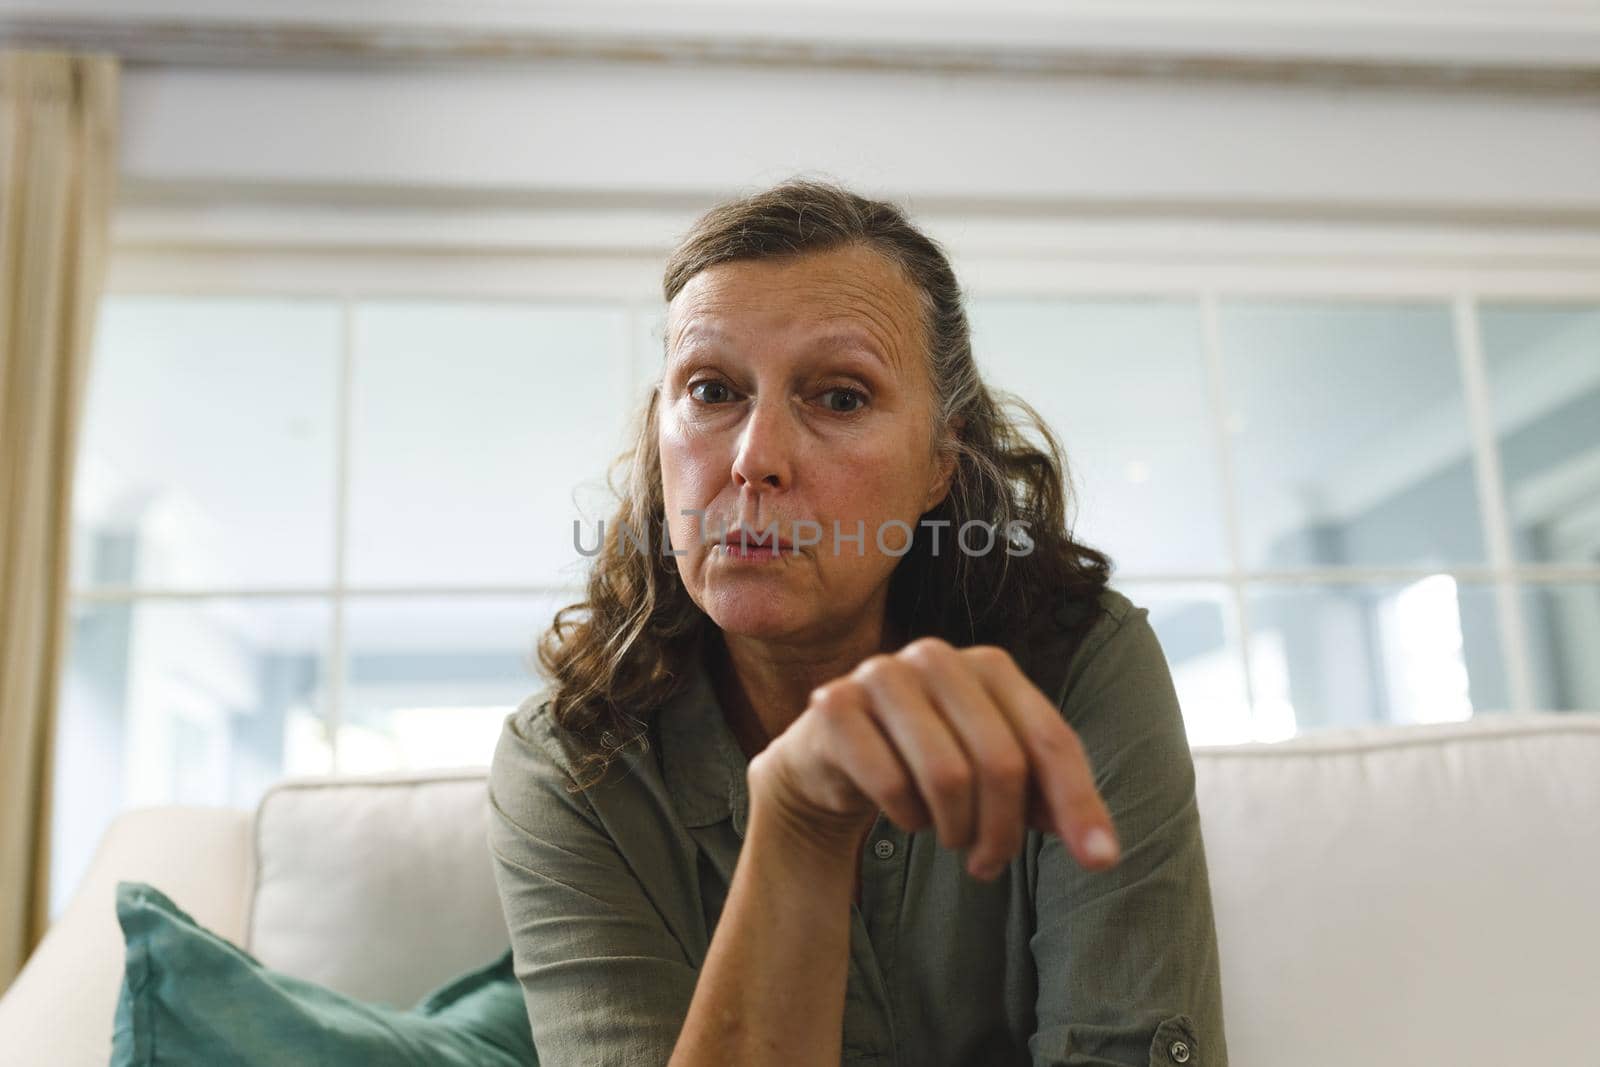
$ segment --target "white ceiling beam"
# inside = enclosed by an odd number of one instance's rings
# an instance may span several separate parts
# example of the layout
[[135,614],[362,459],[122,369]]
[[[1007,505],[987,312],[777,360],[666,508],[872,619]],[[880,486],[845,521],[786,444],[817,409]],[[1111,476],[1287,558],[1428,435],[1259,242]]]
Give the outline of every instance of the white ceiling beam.
[[1271,5],[1127,2],[1114,5],[1043,5],[1027,0],[966,4],[860,0],[853,4],[744,2],[509,3],[469,0],[448,4],[365,0],[325,0],[264,5],[240,0],[0,0],[0,42],[113,52],[134,63],[237,64],[532,61],[571,58],[677,63],[919,70],[1435,86],[1552,92],[1600,92],[1600,12],[1591,5],[1368,3],[1328,4],[1286,0]]

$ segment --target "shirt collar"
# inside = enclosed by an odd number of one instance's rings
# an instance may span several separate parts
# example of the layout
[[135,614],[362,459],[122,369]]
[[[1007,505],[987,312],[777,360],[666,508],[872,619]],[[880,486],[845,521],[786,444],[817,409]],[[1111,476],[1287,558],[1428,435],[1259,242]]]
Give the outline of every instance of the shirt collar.
[[735,832],[742,841],[747,823],[749,803],[746,776],[749,761],[727,723],[704,661],[702,640],[688,658],[686,685],[664,704],[658,716],[663,778],[670,796],[686,826],[701,827],[731,818]]

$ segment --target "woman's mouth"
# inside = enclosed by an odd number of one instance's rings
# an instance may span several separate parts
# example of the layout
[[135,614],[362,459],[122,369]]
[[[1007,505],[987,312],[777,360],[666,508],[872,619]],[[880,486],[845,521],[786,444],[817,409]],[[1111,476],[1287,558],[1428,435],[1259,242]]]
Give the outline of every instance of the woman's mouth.
[[792,555],[794,550],[791,546],[781,542],[768,542],[761,544],[750,542],[742,543],[736,539],[718,543],[715,547],[724,558],[742,563],[754,563],[775,561],[785,555]]

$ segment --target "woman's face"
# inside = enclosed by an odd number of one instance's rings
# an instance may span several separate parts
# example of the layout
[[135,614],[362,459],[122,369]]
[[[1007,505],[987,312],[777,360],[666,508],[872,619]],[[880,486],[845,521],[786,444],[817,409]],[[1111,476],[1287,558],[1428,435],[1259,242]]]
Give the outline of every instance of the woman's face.
[[[657,398],[661,466],[668,527],[678,570],[691,597],[725,632],[770,639],[830,641],[882,625],[889,579],[918,520],[944,497],[954,460],[938,465],[929,445],[933,405],[916,292],[894,265],[862,246],[786,258],[724,263],[700,272],[685,285],[668,308],[666,360]],[[766,537],[775,522],[778,536],[796,546],[763,559],[737,552],[740,524]],[[735,531],[733,552],[716,544],[726,531]],[[941,546],[954,533],[941,529]]]

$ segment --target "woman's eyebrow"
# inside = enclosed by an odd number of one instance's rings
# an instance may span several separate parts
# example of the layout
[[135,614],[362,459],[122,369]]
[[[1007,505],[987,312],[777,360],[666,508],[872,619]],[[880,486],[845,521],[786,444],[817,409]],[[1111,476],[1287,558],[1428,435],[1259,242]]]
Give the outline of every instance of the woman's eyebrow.
[[813,339],[808,347],[815,349],[819,348],[837,351],[858,351],[870,355],[887,369],[892,370],[892,364],[871,339],[858,330],[834,331],[821,335]]
[[[807,350],[854,351],[866,354],[889,370],[893,370],[893,364],[872,339],[860,330],[834,330],[810,338],[806,346]],[[726,338],[716,331],[702,329],[690,329],[680,336],[671,353],[680,360],[707,351],[715,351],[723,348]]]

